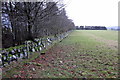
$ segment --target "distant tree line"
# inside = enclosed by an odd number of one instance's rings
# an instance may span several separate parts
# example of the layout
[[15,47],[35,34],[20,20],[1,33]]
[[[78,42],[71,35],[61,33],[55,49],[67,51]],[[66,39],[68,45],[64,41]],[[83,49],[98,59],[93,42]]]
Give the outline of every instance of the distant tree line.
[[120,31],[120,30],[119,26],[118,28],[112,28],[109,30],[119,31]]
[[23,44],[23,42],[27,40],[32,40],[33,42],[35,38],[38,38],[48,36],[55,36],[62,33],[67,32],[67,31],[75,29],[75,26],[73,22],[66,16],[66,12],[63,5],[59,6],[56,4],[59,2],[2,2],[2,36],[2,46],[3,48],[7,48],[9,47]]
[[108,29],[104,26],[84,26],[86,27],[82,26],[76,26],[76,29],[79,30],[106,30]]

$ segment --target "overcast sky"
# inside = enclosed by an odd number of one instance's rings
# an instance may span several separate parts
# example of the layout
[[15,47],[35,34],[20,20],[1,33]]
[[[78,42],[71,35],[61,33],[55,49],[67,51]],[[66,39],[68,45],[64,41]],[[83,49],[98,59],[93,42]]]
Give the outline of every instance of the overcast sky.
[[119,0],[65,0],[65,3],[67,3],[66,12],[67,10],[67,15],[68,15],[70,19],[72,19],[75,24],[75,25],[79,26],[81,25],[86,26],[84,25],[89,26],[117,26],[118,24],[118,4]]

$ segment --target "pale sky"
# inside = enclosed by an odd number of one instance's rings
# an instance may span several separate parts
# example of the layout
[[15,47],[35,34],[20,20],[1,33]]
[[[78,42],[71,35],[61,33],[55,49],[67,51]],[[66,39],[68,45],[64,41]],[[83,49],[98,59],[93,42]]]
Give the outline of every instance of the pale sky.
[[79,26],[81,25],[86,26],[84,25],[89,26],[107,26],[105,27],[112,26],[118,26],[118,3],[120,0],[65,0],[66,5],[67,3],[66,11],[69,18],[72,19],[75,24],[75,25]]

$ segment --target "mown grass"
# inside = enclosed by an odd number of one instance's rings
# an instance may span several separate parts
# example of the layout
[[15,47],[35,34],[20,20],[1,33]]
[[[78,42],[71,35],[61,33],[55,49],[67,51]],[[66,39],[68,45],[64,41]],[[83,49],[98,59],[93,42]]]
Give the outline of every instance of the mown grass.
[[88,31],[84,31],[90,34],[92,34],[96,36],[101,37],[108,40],[113,40],[117,41],[118,39],[118,31],[106,30],[86,30]]
[[[59,53],[63,56],[57,56],[57,57],[61,58],[55,62],[58,63],[59,63],[60,59],[61,61],[66,61],[66,62],[62,64],[64,65],[54,64],[58,67],[53,69],[47,69],[45,70],[49,71],[49,76],[43,76],[46,77],[50,77],[50,78],[55,76],[53,72],[56,72],[55,74],[59,75],[55,77],[57,77],[61,78],[62,77],[74,77],[85,78],[83,77],[92,78],[116,78],[118,73],[118,64],[117,66],[118,60],[118,56],[117,54],[118,52],[119,51],[108,48],[109,47],[103,44],[106,42],[100,42],[91,37],[87,37],[90,35],[88,34],[92,34],[98,37],[102,37],[103,39],[116,40],[117,42],[117,32],[107,31],[74,31],[70,36],[65,39],[60,43],[59,42],[58,46],[62,46],[62,53]],[[70,67],[71,67],[71,69],[67,68]],[[61,67],[62,68],[57,68],[59,67]],[[109,34],[110,32],[110,36]],[[74,51],[73,49],[74,47]],[[68,57],[65,57],[66,56]],[[72,62],[69,62],[70,61]],[[57,69],[57,72],[56,71]]]
[[[118,54],[117,56],[118,50],[116,49],[112,49],[113,45],[109,48],[106,44],[108,44],[108,43],[100,41],[97,40],[93,38],[95,37],[88,36],[91,34],[105,40],[110,40],[117,41],[117,32],[107,31],[96,31],[88,30],[90,31],[84,30],[77,30],[75,31],[74,31],[66,38],[59,43],[58,43],[53,47],[49,50],[47,51],[48,55],[47,54],[45,55],[46,61],[40,66],[35,66],[33,67],[37,69],[36,70],[33,75],[33,72],[26,73],[26,78],[27,76],[28,79],[30,76],[34,78],[74,78],[95,78],[117,78],[118,76]],[[38,62],[40,62],[42,60],[38,58]],[[29,70],[30,72],[30,68],[25,68]],[[27,75],[30,74],[31,74],[28,78]],[[6,75],[8,76],[7,73]],[[14,74],[14,71],[13,72]]]

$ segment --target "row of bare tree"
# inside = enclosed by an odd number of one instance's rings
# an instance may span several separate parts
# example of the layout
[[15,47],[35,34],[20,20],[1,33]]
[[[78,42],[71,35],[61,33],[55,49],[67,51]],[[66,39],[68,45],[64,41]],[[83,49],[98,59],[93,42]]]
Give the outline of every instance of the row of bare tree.
[[27,40],[32,40],[33,42],[35,38],[38,38],[46,36],[55,36],[64,32],[74,29],[75,27],[74,23],[66,16],[66,13],[63,5],[59,6],[61,5],[58,6],[58,2],[2,2],[2,46],[3,48],[7,48],[9,47],[23,44],[23,42]]

